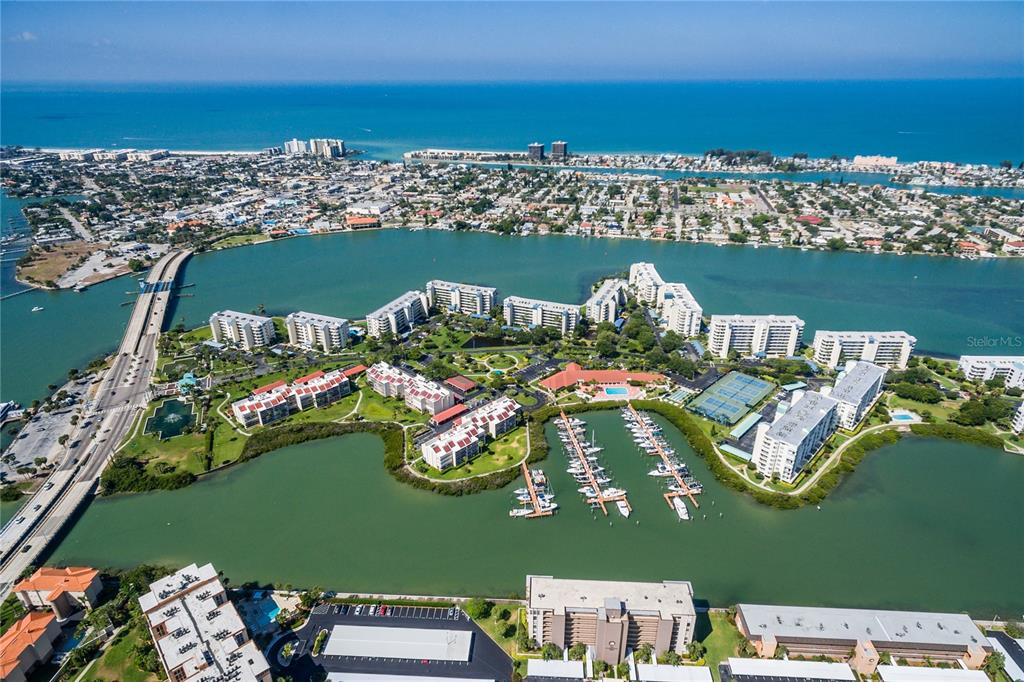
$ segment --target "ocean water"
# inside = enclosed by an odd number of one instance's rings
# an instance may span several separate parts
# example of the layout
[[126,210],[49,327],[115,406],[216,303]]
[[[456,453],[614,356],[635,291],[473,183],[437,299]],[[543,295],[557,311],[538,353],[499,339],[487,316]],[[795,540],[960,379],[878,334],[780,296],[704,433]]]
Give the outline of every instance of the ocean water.
[[256,150],[294,137],[336,136],[376,158],[396,159],[405,151],[426,146],[523,150],[528,142],[565,139],[574,151],[644,151],[699,153],[711,148],[766,149],[780,155],[803,151],[813,156],[872,154],[898,155],[901,159],[996,163],[1002,160],[1024,161],[1024,84],[1019,80],[894,81],[448,84],[326,85],[55,85],[4,84],[0,93],[2,143],[55,147],[117,147],[228,150]]

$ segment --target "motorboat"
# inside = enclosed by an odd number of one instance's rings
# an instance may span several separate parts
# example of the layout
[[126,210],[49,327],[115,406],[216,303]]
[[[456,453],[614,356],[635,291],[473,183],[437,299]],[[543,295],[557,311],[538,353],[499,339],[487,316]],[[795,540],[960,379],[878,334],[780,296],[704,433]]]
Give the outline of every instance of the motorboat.
[[689,511],[681,497],[672,497],[672,504],[680,520],[690,520]]
[[36,312],[43,311],[44,309],[44,307],[40,306],[36,306],[31,309],[31,312]]
[[525,517],[531,514],[533,510],[525,509],[513,509],[509,511],[509,516],[514,518]]
[[631,515],[631,510],[628,504],[625,500],[619,500],[616,502],[616,506],[619,512],[623,517],[627,518]]

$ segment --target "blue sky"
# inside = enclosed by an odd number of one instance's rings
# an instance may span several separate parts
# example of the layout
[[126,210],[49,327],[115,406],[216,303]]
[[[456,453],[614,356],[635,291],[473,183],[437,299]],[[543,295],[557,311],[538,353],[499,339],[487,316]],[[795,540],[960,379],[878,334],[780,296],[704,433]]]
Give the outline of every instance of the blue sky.
[[252,3],[244,2],[23,2],[4,0],[0,5],[0,76],[5,82],[24,81],[334,81],[338,82],[419,81],[806,79],[1024,77],[1024,2],[871,2],[659,2],[505,2]]

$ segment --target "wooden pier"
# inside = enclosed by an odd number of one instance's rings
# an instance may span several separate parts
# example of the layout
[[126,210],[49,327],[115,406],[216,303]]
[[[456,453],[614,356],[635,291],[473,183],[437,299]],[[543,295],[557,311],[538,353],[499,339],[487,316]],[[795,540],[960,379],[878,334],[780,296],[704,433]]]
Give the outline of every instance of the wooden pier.
[[675,465],[659,443],[656,437],[646,425],[640,413],[633,407],[631,403],[627,402],[627,406],[635,421],[663,461],[666,468],[671,473],[682,492],[672,491],[662,494],[669,507],[674,509],[671,498],[685,495],[689,498],[696,509],[700,507],[695,498],[693,490],[688,486],[677,470]]
[[542,508],[536,489],[536,486],[531,471],[524,460],[521,464],[522,472],[525,479],[530,496],[533,510],[522,518],[535,518],[553,515],[553,510],[549,508]]
[[606,496],[597,481],[585,451],[577,438],[570,419],[564,410],[560,410],[560,415],[574,452],[582,466],[585,473],[596,496],[590,499],[597,501],[604,514],[608,515],[606,503],[611,502],[623,501],[628,509],[632,511],[625,493],[611,496]]

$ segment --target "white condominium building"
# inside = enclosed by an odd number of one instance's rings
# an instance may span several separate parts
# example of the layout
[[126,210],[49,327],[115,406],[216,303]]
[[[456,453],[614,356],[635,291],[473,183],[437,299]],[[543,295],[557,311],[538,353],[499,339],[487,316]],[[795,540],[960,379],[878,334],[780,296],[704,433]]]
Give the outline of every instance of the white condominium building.
[[1021,403],[1017,410],[1012,422],[1012,429],[1014,433],[1019,434],[1024,433],[1024,403]]
[[516,426],[521,409],[519,403],[509,397],[501,397],[469,413],[455,419],[451,429],[423,443],[420,448],[425,461],[436,469],[443,471],[448,468],[459,465],[479,451],[481,443],[488,439],[493,439],[512,429]]
[[836,422],[837,401],[816,392],[808,392],[796,400],[790,408],[772,424],[759,423],[752,458],[759,473],[766,477],[777,475],[785,482],[792,482],[834,430]]
[[291,314],[286,317],[285,321],[291,345],[299,346],[321,350],[326,353],[330,353],[342,349],[346,346],[349,330],[348,320],[340,318],[299,311]]
[[148,592],[139,598],[139,603],[168,679],[172,682],[196,682],[214,680],[246,680],[256,682],[271,682],[272,678],[268,662],[253,641],[235,607],[230,601],[213,565],[208,563],[202,567],[192,564],[171,575],[151,584]]
[[276,335],[272,318],[228,310],[216,312],[209,318],[211,330],[214,340],[220,343],[233,343],[246,350],[271,344],[275,339]]
[[666,329],[673,331],[684,337],[694,337],[700,334],[703,310],[686,286],[681,283],[666,283],[659,291],[658,300],[662,321]]
[[839,426],[848,430],[855,429],[882,393],[883,382],[887,369],[865,361],[847,362],[845,370],[839,377],[834,387],[828,395],[837,402],[837,418]]
[[579,320],[580,315],[578,306],[574,305],[511,296],[505,299],[503,305],[505,323],[510,326],[530,328],[540,326],[557,329],[564,335],[573,331]]
[[345,154],[345,144],[343,140],[337,139],[315,138],[309,140],[309,153],[315,156],[321,156],[327,158],[342,158]]
[[960,358],[957,368],[971,381],[987,381],[997,377],[1003,377],[1007,388],[1015,387],[1024,388],[1024,356],[971,356],[965,355]]
[[325,407],[350,394],[352,390],[351,383],[342,370],[335,370],[328,373],[318,371],[300,378],[289,384],[281,380],[256,389],[248,396],[232,403],[232,411],[237,421],[246,427],[264,426],[280,420],[295,412],[313,408]]
[[885,367],[899,369],[906,369],[908,361],[917,341],[915,337],[903,331],[870,332],[866,331],[831,331],[819,330],[815,333],[813,344],[815,362],[832,370],[849,360],[861,360]]
[[497,302],[497,288],[438,280],[432,280],[426,283],[426,294],[430,308],[441,312],[471,315],[487,315]]
[[709,347],[711,352],[721,358],[727,357],[729,352],[734,350],[741,355],[761,355],[769,357],[786,357],[794,355],[800,346],[805,322],[796,316],[754,315],[711,315],[709,336]]
[[617,318],[621,307],[626,301],[626,291],[627,283],[625,279],[605,279],[586,303],[586,313],[589,319],[596,323],[605,322],[613,323]]
[[367,315],[367,331],[370,336],[379,338],[386,333],[397,335],[403,334],[428,317],[429,304],[426,294],[420,291],[409,291]]
[[88,161],[93,160],[96,155],[102,153],[103,149],[93,149],[89,150],[67,150],[60,152],[58,156],[61,161]]
[[638,298],[648,304],[657,304],[661,287],[666,284],[657,271],[653,264],[645,262],[631,264],[629,272],[629,284],[634,290]]
[[581,643],[593,648],[596,658],[613,665],[621,662],[630,649],[635,651],[642,644],[650,644],[656,657],[671,650],[683,654],[693,639],[696,623],[692,585],[687,581],[631,582],[612,580],[576,580],[530,575],[526,583],[528,635],[541,645],[552,643],[564,650]]
[[148,162],[158,160],[168,156],[168,150],[155,149],[153,150],[144,150],[132,151],[127,154],[127,160],[137,162]]
[[99,151],[94,154],[94,159],[97,161],[106,161],[106,162],[126,160],[129,153],[134,153],[135,149],[119,149],[115,150],[109,150]]
[[366,376],[372,388],[382,396],[403,399],[409,408],[434,415],[455,405],[456,399],[454,393],[435,382],[431,381],[420,375],[405,372],[385,362],[377,362],[366,371]]

